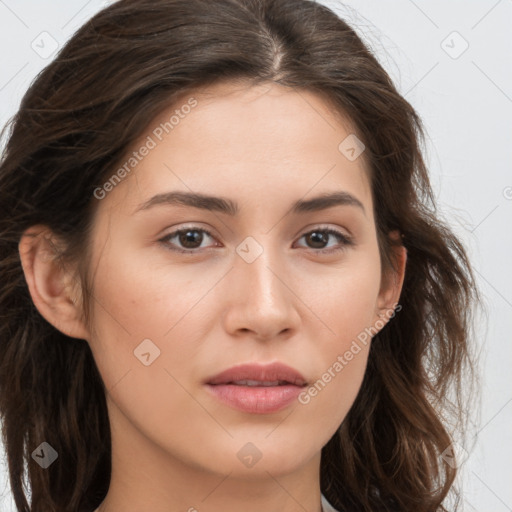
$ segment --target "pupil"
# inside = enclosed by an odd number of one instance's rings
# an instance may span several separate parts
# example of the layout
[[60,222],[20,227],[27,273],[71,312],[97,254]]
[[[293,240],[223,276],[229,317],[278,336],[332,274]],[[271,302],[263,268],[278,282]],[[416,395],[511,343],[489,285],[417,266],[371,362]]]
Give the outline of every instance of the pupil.
[[180,235],[180,241],[185,247],[190,248],[195,248],[195,246],[191,247],[186,244],[191,243],[193,244],[198,242],[198,246],[200,246],[202,239],[202,237],[197,230],[187,230],[189,231],[182,232]]

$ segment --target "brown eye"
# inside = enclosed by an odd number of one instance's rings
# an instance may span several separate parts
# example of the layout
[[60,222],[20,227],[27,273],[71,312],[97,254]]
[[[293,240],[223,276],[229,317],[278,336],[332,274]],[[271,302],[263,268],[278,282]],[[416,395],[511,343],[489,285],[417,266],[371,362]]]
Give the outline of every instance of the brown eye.
[[[344,250],[349,246],[354,245],[352,238],[336,230],[329,228],[319,228],[304,234],[301,238],[305,238],[308,248],[316,250],[321,253],[333,253]],[[326,250],[326,245],[328,244],[331,237],[335,237],[339,240],[338,247],[328,248]]]
[[203,228],[195,227],[190,227],[177,230],[159,240],[170,249],[174,251],[185,253],[190,253],[201,252],[196,249],[201,249],[201,245],[205,238],[206,237],[214,238],[209,231]]

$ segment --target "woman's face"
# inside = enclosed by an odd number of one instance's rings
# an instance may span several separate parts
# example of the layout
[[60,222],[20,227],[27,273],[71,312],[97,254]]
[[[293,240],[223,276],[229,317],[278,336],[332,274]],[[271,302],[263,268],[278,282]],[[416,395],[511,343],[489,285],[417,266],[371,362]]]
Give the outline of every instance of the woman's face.
[[[316,94],[269,85],[250,88],[223,84],[203,90],[162,113],[134,146],[120,183],[102,188],[92,235],[91,267],[93,276],[92,323],[88,340],[105,384],[113,438],[113,449],[129,444],[135,461],[152,451],[160,457],[209,472],[246,476],[283,474],[319,458],[320,451],[341,424],[358,393],[365,370],[369,346],[369,329],[379,323],[379,314],[396,302],[396,293],[381,287],[381,270],[369,181],[363,166],[364,154],[349,128]],[[266,365],[277,361],[299,372],[307,383],[305,387],[268,381],[285,380],[284,374],[262,373],[250,387],[241,374],[230,377],[239,383],[207,384],[219,373],[242,364]],[[171,193],[209,196],[192,207],[191,200],[173,201]],[[324,204],[313,199],[338,193],[338,200]]]

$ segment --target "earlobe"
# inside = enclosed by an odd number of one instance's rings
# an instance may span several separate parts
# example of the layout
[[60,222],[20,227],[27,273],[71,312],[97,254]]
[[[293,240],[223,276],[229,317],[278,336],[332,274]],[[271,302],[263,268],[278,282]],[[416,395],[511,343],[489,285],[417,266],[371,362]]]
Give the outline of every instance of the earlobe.
[[34,304],[42,316],[51,324],[61,332],[71,337],[81,339],[89,339],[89,334],[83,322],[81,312],[80,287],[70,267],[65,264],[61,256],[61,250],[56,242],[56,238],[46,226],[33,226],[22,234],[19,244],[19,253],[26,281]]

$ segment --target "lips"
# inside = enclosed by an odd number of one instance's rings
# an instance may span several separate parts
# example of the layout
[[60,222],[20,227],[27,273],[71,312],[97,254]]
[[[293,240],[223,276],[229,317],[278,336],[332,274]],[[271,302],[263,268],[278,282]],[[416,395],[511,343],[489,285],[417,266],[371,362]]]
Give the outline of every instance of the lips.
[[265,365],[246,364],[233,367],[207,379],[204,383],[208,392],[220,402],[230,407],[246,413],[257,414],[267,414],[276,412],[289,406],[296,400],[302,389],[307,383],[304,377],[296,370],[279,362]]
[[305,378],[296,370],[282,363],[277,362],[265,365],[249,364],[245,364],[233,367],[224,371],[213,377],[207,379],[206,383],[211,385],[228,384],[251,386],[270,386],[285,385],[289,384],[302,387],[307,384]]

